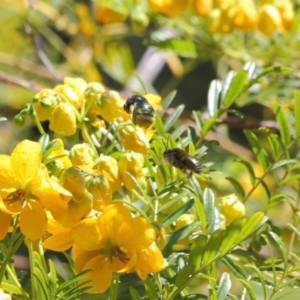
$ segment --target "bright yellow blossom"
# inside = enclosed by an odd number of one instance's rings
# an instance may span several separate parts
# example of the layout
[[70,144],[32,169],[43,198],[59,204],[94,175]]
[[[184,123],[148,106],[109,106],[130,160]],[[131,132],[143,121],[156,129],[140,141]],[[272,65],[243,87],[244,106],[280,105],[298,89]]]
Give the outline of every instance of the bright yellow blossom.
[[188,6],[190,1],[186,0],[149,0],[149,3],[152,8],[156,11],[170,17],[177,16],[183,12]]
[[144,281],[149,273],[158,272],[163,269],[165,264],[164,259],[159,249],[154,243],[156,237],[156,233],[153,227],[143,217],[133,217],[128,209],[121,204],[111,204],[105,208],[102,214],[97,218],[90,218],[81,221],[72,228],[71,234],[75,244],[82,250],[77,252],[75,259],[75,268],[77,272],[84,270],[91,270],[83,280],[91,280],[91,288],[87,291],[90,293],[99,293],[103,292],[109,287],[113,272],[123,273],[131,271],[134,268],[140,278]]
[[213,7],[213,0],[194,0],[193,3],[194,10],[196,15],[204,17],[208,15],[212,9]]
[[121,178],[119,178],[118,164],[116,160],[113,157],[109,156],[101,155],[97,160],[96,167],[100,172],[103,175],[107,178],[111,187],[112,193],[116,192],[116,191],[120,190],[121,186]]
[[[142,171],[144,164],[144,158],[142,154],[133,152],[129,152],[122,155],[118,163],[120,177],[121,177],[124,184],[127,189],[130,190],[136,188],[136,183],[131,177],[131,176],[135,178],[136,181],[139,181],[142,177]],[[130,175],[128,174],[126,173],[130,173]]]
[[145,97],[149,103],[153,108],[155,111],[160,110],[162,109],[161,100],[161,96],[160,96],[156,94],[147,94],[143,95],[144,99]]
[[109,24],[121,22],[125,21],[127,18],[127,13],[123,11],[119,11],[115,5],[115,8],[114,9],[102,3],[97,3],[95,8],[94,15],[95,20],[99,21],[105,24]]
[[52,131],[64,134],[66,136],[74,135],[76,131],[76,118],[74,108],[70,103],[66,102],[62,102],[54,108],[51,115],[49,127]]
[[138,153],[146,154],[148,153],[148,149],[150,146],[148,141],[152,138],[153,132],[152,128],[145,129],[134,125],[131,121],[126,121],[128,122],[124,122],[120,123],[117,129],[118,132],[120,137],[121,143],[124,147],[126,149],[134,151]]
[[[20,218],[19,225],[22,233],[26,236],[33,240],[40,238],[44,234],[47,223],[47,218],[45,210],[46,206],[51,202],[50,206],[55,207],[59,202],[63,202],[60,192],[64,193],[68,202],[68,193],[63,189],[57,191],[53,190],[52,181],[45,176],[45,170],[41,164],[42,156],[41,147],[38,143],[27,140],[24,140],[17,145],[10,156],[4,155],[0,155],[0,195],[2,199],[0,199],[0,210],[6,214],[10,214],[11,218],[15,214],[20,214]],[[0,218],[0,227],[7,227],[8,221],[8,217]]]
[[233,220],[234,220],[239,217],[241,217],[245,215],[245,207],[244,205],[238,198],[235,194],[231,194],[226,196],[219,199],[219,205],[221,214],[226,218],[225,222],[227,227]]
[[74,167],[75,166],[81,166],[88,165],[92,164],[96,157],[94,152],[90,145],[86,143],[81,143],[83,144],[77,144],[73,146],[71,150],[70,149],[69,157]]

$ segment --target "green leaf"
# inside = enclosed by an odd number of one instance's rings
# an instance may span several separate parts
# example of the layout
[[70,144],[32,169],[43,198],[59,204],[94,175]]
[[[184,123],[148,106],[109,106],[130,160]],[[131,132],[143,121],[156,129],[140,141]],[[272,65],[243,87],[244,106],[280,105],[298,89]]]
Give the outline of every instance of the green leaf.
[[201,136],[203,137],[207,136],[206,135],[211,129],[215,124],[216,123],[216,119],[215,118],[211,118],[207,120],[205,120],[205,121],[202,128],[201,132]]
[[189,278],[192,273],[194,272],[195,268],[193,265],[188,265],[190,264],[186,265],[177,273],[177,274],[174,282],[175,286],[179,287],[185,283]]
[[273,109],[277,122],[279,126],[280,134],[281,142],[282,140],[283,145],[287,146],[290,142],[291,138],[290,130],[290,126],[287,120],[286,116],[281,107],[279,104],[275,103],[273,103]]
[[205,248],[208,238],[206,235],[200,235],[193,241],[190,252],[189,259],[189,264],[190,264],[195,266],[195,270],[197,270],[200,268]]
[[226,233],[219,248],[220,253],[224,254],[225,253],[230,250],[230,249],[236,245],[236,241],[238,240],[240,233],[244,225],[247,221],[247,218],[245,217],[241,217],[236,219],[226,228]]
[[[274,296],[273,294],[272,300],[278,300],[287,299],[286,296],[294,293],[298,293],[298,296],[300,292],[300,288],[292,288],[294,289],[290,288],[292,289],[286,289],[283,291],[277,292]],[[292,299],[297,299],[297,296],[296,296]]]
[[197,55],[197,49],[195,44],[192,39],[166,38],[166,35],[164,35],[160,32],[154,32],[151,36],[151,40],[149,41],[150,45],[154,46],[158,48],[163,51],[170,51],[180,56],[190,58],[195,58]]
[[239,282],[240,281],[246,289],[248,293],[251,300],[256,300],[255,292],[254,291],[250,284],[245,280],[240,278],[237,278]]
[[219,246],[222,242],[225,232],[224,230],[217,230],[212,234],[207,243],[203,257],[203,261],[206,265],[207,264],[211,263],[217,255],[218,254]]
[[227,181],[228,179],[234,187],[237,193],[240,198],[244,198],[245,196],[245,192],[242,186],[235,178],[231,177],[226,177]]
[[233,78],[227,91],[222,101],[223,106],[226,108],[230,107],[238,97],[242,93],[245,86],[248,80],[247,77],[247,73],[245,70],[241,70],[237,72],[237,73]]
[[247,277],[246,273],[244,269],[245,268],[240,267],[236,262],[227,255],[228,256],[224,256],[221,260],[231,271],[234,275],[238,278],[246,279]]
[[152,281],[148,276],[144,282],[144,286],[146,291],[149,298],[149,299],[153,300],[157,300],[159,299],[157,293],[156,288],[153,281]]
[[173,212],[162,222],[162,226],[165,227],[169,226],[172,223],[177,220],[180,216],[188,211],[194,204],[194,199],[190,199],[178,208]]
[[203,201],[205,214],[206,218],[207,226],[209,226],[213,221],[214,223],[215,215],[214,196],[214,195],[211,189],[207,188],[206,188],[203,193]]
[[274,66],[266,68],[256,77],[256,80],[270,73],[278,72],[279,73],[285,73],[287,74],[292,72],[292,69],[287,67],[281,66],[275,66],[273,67]]
[[214,116],[216,111],[220,108],[221,100],[220,94],[222,90],[222,86],[219,80],[212,80],[209,86],[208,94],[207,99],[208,112],[211,118],[212,117]]
[[249,217],[243,227],[238,237],[237,242],[238,243],[246,239],[254,232],[262,226],[268,219],[262,212],[257,212]]
[[272,239],[273,240],[278,251],[281,252],[282,258],[283,258],[285,267],[289,266],[288,265],[287,249],[286,248],[281,238],[275,233],[271,231],[272,232],[268,232],[268,234]]
[[196,123],[197,127],[199,131],[200,132],[204,123],[204,121],[202,117],[202,115],[200,111],[194,111],[192,112]]
[[48,134],[45,134],[41,135],[41,136],[38,141],[38,142],[41,146],[42,150],[43,153],[45,151],[49,143],[50,139],[49,135]]
[[135,289],[131,286],[129,286],[129,289],[132,300],[142,300],[141,296],[139,294],[136,289]]
[[243,68],[246,72],[247,70],[248,76],[249,79],[254,78],[255,68],[256,70],[256,65],[255,63],[251,61],[247,61],[244,65]]
[[168,131],[175,123],[178,119],[179,117],[182,113],[184,109],[184,105],[180,105],[176,107],[172,112],[165,120],[164,125],[165,131]]
[[228,292],[230,290],[231,284],[230,275],[226,272],[224,272],[221,277],[219,285],[217,292],[217,299],[220,300],[225,300]]
[[277,134],[268,134],[268,139],[274,160],[278,160],[277,159],[280,153],[281,147],[280,143],[279,142],[279,138]]
[[164,123],[162,121],[161,117],[157,114],[156,113],[155,124],[155,129],[158,135],[164,137],[166,133],[166,131],[164,127]]
[[284,159],[286,160],[281,160],[274,164],[272,168],[270,169],[273,170],[274,170],[278,168],[287,164],[290,164],[297,163],[297,160],[295,159]]
[[295,128],[298,135],[300,134],[300,93],[297,91],[295,91],[294,94],[294,110],[295,124]]
[[240,159],[239,159],[235,160],[235,161],[240,163],[244,165],[247,169],[250,177],[251,184],[254,185],[256,180],[255,172],[254,171],[251,163],[247,161]]
[[170,92],[163,100],[161,103],[163,109],[161,110],[163,111],[159,111],[160,116],[162,116],[166,111],[174,99],[177,93],[177,91],[173,90],[175,91]]
[[254,265],[246,264],[245,267],[249,268],[254,271],[257,275],[259,279],[259,282],[262,288],[263,292],[263,297],[264,295],[263,299],[266,299],[266,286],[264,276],[260,270],[255,266]]
[[263,169],[264,170],[268,169],[267,168],[267,162],[266,155],[265,151],[254,132],[251,131],[246,129],[244,132],[248,140],[255,155],[257,160]]

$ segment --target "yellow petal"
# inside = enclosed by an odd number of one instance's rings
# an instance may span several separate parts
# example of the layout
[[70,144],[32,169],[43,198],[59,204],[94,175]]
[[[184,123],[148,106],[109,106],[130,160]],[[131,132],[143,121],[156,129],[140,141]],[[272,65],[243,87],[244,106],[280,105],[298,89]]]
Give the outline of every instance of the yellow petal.
[[136,268],[137,275],[143,280],[145,280],[148,274],[151,273],[159,272],[165,267],[166,263],[161,252],[157,246],[153,244],[148,248],[141,252],[137,254],[137,260],[135,268]]
[[21,211],[19,224],[22,234],[34,241],[42,237],[46,230],[47,222],[47,216],[42,205],[37,201],[35,200],[30,200],[25,202],[25,204]]
[[73,241],[71,237],[70,230],[67,230],[67,231],[57,234],[53,235],[45,240],[42,245],[43,245],[44,248],[55,251],[62,252],[67,250],[72,247],[73,243]]
[[136,218],[132,219],[131,223],[123,224],[122,229],[119,234],[120,234],[120,242],[123,247],[132,251],[137,252],[141,251],[145,248],[150,246],[156,238],[156,233],[154,229],[147,220],[141,217]]
[[10,223],[12,216],[11,214],[7,214],[1,211],[0,212],[0,241],[5,237],[8,232],[9,229]]
[[6,155],[0,155],[0,189],[3,188],[9,189],[13,187],[15,187],[15,176],[11,167],[10,158],[10,156]]
[[[99,254],[98,251],[99,250],[87,251],[83,250],[79,248],[78,248],[76,244],[75,243],[72,249],[72,253],[75,261],[74,264],[74,268],[77,273],[81,272],[86,264],[87,264],[87,262]],[[76,253],[74,253],[74,248]]]
[[76,244],[81,248],[84,250],[96,250],[101,248],[101,241],[102,237],[99,230],[98,226],[98,222],[96,218],[88,218],[83,220],[82,220],[75,225],[71,230],[71,235],[74,242]]
[[123,226],[126,226],[126,223],[130,228],[131,224],[132,218],[130,211],[126,207],[121,204],[118,204],[114,203],[109,205],[104,209],[102,214],[99,218],[99,226],[101,233],[105,239],[109,238],[113,241],[119,240],[121,237],[120,231],[121,232]]
[[109,263],[105,263],[106,257],[102,255],[98,255],[92,259],[85,265],[84,269],[86,270],[90,269],[92,271],[87,274],[87,278],[93,281],[90,284],[94,287],[86,292],[90,293],[94,293],[99,292],[97,293],[102,293],[107,290],[110,285],[112,276],[112,271],[109,267]]
[[19,187],[25,187],[26,189],[28,183],[31,183],[38,171],[41,163],[42,158],[41,147],[38,143],[27,140],[24,140],[18,144],[13,151],[11,157],[11,167],[15,175],[15,180]]

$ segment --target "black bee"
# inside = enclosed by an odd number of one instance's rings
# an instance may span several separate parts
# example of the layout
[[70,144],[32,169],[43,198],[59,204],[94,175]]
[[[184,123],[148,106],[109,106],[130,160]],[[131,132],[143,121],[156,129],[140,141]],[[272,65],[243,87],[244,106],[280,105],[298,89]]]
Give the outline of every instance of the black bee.
[[123,105],[125,111],[130,114],[132,122],[136,125],[146,128],[150,127],[153,123],[155,119],[155,112],[152,106],[148,103],[147,99],[141,96],[137,95],[133,95],[127,99],[125,104]]
[[197,158],[190,155],[186,152],[178,148],[173,148],[175,149],[169,149],[164,152],[163,155],[164,158],[170,165],[175,167],[186,173],[188,171],[194,172],[199,174],[202,172],[202,168],[201,163]]

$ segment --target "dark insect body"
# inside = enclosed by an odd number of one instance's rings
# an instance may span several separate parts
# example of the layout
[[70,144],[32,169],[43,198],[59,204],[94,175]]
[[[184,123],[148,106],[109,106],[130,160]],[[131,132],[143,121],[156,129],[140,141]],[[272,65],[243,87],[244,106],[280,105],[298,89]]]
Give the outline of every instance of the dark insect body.
[[202,172],[202,168],[201,163],[197,158],[190,155],[186,152],[178,148],[173,148],[175,149],[169,149],[164,152],[163,155],[164,158],[170,165],[175,167],[186,173],[188,171],[194,172],[199,174]]
[[137,95],[133,95],[126,100],[126,102],[123,107],[126,112],[130,114],[131,118],[131,121],[136,125],[146,128],[150,127],[154,122],[155,118],[155,112],[152,106],[148,103],[147,99],[141,96]]

